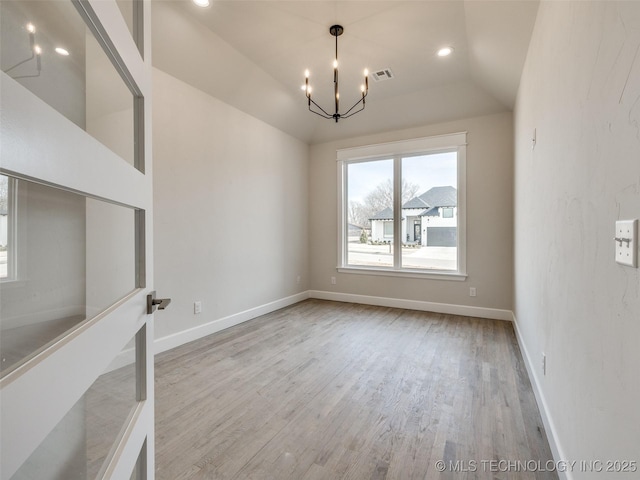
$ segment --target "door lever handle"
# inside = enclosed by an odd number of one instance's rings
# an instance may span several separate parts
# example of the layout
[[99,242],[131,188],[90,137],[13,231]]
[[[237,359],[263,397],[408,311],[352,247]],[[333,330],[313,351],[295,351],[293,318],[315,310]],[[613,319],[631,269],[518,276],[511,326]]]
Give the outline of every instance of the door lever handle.
[[159,299],[156,298],[156,292],[154,291],[147,295],[147,314],[151,314],[155,311],[156,307],[161,310],[164,310],[171,302],[171,298]]

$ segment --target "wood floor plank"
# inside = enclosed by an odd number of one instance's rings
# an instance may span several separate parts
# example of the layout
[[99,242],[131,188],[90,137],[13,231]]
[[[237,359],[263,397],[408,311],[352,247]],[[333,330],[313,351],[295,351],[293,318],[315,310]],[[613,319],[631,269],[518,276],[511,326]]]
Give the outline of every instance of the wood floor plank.
[[[291,480],[346,479],[557,479],[553,472],[500,472],[487,469],[489,461],[548,461],[552,457],[511,323],[507,322],[353,304],[308,300],[156,356],[156,475],[159,480],[234,479]],[[440,460],[447,462],[445,472],[439,472],[435,464]]]

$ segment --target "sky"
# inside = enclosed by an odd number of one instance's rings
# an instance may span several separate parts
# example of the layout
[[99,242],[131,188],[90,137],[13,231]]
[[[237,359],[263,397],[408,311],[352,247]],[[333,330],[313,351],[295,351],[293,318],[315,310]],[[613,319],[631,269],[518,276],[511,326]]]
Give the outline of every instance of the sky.
[[[457,188],[457,152],[447,152],[406,158],[402,160],[403,169],[402,174],[404,179],[420,186],[417,196],[436,186],[453,186]],[[364,197],[378,185],[393,177],[393,159],[369,162],[349,164],[348,185],[348,193],[349,201],[363,201]]]

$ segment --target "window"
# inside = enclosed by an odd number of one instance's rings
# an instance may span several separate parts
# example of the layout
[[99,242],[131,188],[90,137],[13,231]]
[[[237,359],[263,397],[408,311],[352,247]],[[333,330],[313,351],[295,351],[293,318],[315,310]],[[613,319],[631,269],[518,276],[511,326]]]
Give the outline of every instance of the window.
[[[466,133],[455,134],[340,150],[337,152],[340,183],[339,256],[338,267],[340,271],[358,273],[413,276],[464,279],[466,267],[465,236],[465,187]],[[349,229],[365,232],[359,236],[348,236]]]
[[17,202],[16,187],[16,180],[4,175],[0,175],[0,281],[14,280],[16,277],[16,255],[15,226]]

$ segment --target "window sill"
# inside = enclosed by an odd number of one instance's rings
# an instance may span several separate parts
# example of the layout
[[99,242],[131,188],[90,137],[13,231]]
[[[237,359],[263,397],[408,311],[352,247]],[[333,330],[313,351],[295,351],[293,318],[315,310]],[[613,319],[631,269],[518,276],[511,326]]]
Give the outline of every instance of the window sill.
[[467,277],[466,273],[440,271],[400,270],[395,270],[379,268],[362,268],[350,266],[343,266],[341,267],[337,267],[337,271],[341,273],[367,275],[397,277],[454,281],[465,281]]
[[0,288],[19,288],[23,287],[27,285],[27,281],[23,279],[1,279],[0,282]]

